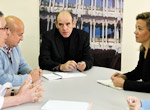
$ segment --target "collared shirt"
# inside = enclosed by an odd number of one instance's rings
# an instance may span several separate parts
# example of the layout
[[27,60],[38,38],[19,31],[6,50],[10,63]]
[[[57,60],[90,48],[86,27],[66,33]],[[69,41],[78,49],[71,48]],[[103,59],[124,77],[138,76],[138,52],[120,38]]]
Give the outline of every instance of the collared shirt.
[[12,86],[12,84],[8,82],[3,85],[0,85],[0,110],[2,107],[4,102],[4,98],[7,88],[11,88]]
[[5,52],[6,52],[9,59],[12,64],[11,54],[12,50],[12,48],[9,48],[6,44],[3,48]]
[[32,69],[30,66],[29,68],[29,66],[23,57],[20,50],[18,46],[16,47],[11,48],[14,50],[11,51],[11,55],[12,63],[10,63],[8,56],[4,49],[5,48],[0,48],[0,84],[2,85],[6,83],[7,82],[11,82],[13,86],[20,86],[25,80],[28,76],[28,75]]

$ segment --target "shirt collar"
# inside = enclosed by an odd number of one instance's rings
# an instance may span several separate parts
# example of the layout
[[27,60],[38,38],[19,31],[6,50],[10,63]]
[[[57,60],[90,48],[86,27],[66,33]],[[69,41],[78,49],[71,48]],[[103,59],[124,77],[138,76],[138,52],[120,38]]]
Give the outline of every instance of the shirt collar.
[[9,54],[11,53],[12,49],[13,48],[9,48],[6,44],[3,48],[6,53]]

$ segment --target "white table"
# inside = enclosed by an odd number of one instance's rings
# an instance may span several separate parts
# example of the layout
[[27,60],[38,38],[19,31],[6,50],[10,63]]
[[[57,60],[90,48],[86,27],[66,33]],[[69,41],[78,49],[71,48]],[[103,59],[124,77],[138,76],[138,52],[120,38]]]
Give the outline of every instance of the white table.
[[108,87],[102,85],[96,82],[96,80],[103,79],[109,79],[113,73],[117,71],[117,70],[110,69],[101,67],[93,67],[93,68],[89,70],[84,72],[85,73],[88,75],[85,77],[81,77],[69,79],[65,79],[49,81],[49,80],[42,78],[43,83],[43,87],[47,90],[44,92],[44,96],[39,103],[29,103],[13,107],[5,109],[6,110],[40,110],[43,105],[49,100],[57,100],[74,101],[78,101],[89,102],[93,103],[92,110],[127,110],[127,106],[126,97],[129,96],[136,96],[143,99],[150,99],[150,94],[146,93],[136,92],[120,90],[118,90]]

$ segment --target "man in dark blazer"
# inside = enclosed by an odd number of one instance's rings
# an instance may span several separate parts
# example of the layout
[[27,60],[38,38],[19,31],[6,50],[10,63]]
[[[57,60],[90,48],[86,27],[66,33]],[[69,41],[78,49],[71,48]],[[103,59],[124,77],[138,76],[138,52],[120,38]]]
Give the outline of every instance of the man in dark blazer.
[[76,24],[71,12],[63,10],[64,11],[59,12],[57,16],[56,15],[56,20],[55,25],[56,23],[56,29],[54,29],[43,34],[41,48],[40,47],[39,65],[41,69],[43,69],[53,71],[73,71],[74,69],[78,69],[79,71],[83,71],[91,68],[93,64],[93,59],[90,47],[89,38],[89,34],[86,32],[85,31],[74,28]]

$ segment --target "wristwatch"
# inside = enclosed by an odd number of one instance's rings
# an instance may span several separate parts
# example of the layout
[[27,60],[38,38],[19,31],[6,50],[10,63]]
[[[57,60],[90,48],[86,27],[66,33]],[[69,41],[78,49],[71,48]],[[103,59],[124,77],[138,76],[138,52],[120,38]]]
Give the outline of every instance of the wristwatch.
[[14,95],[15,91],[13,88],[11,91],[11,96],[14,96],[15,94]]

